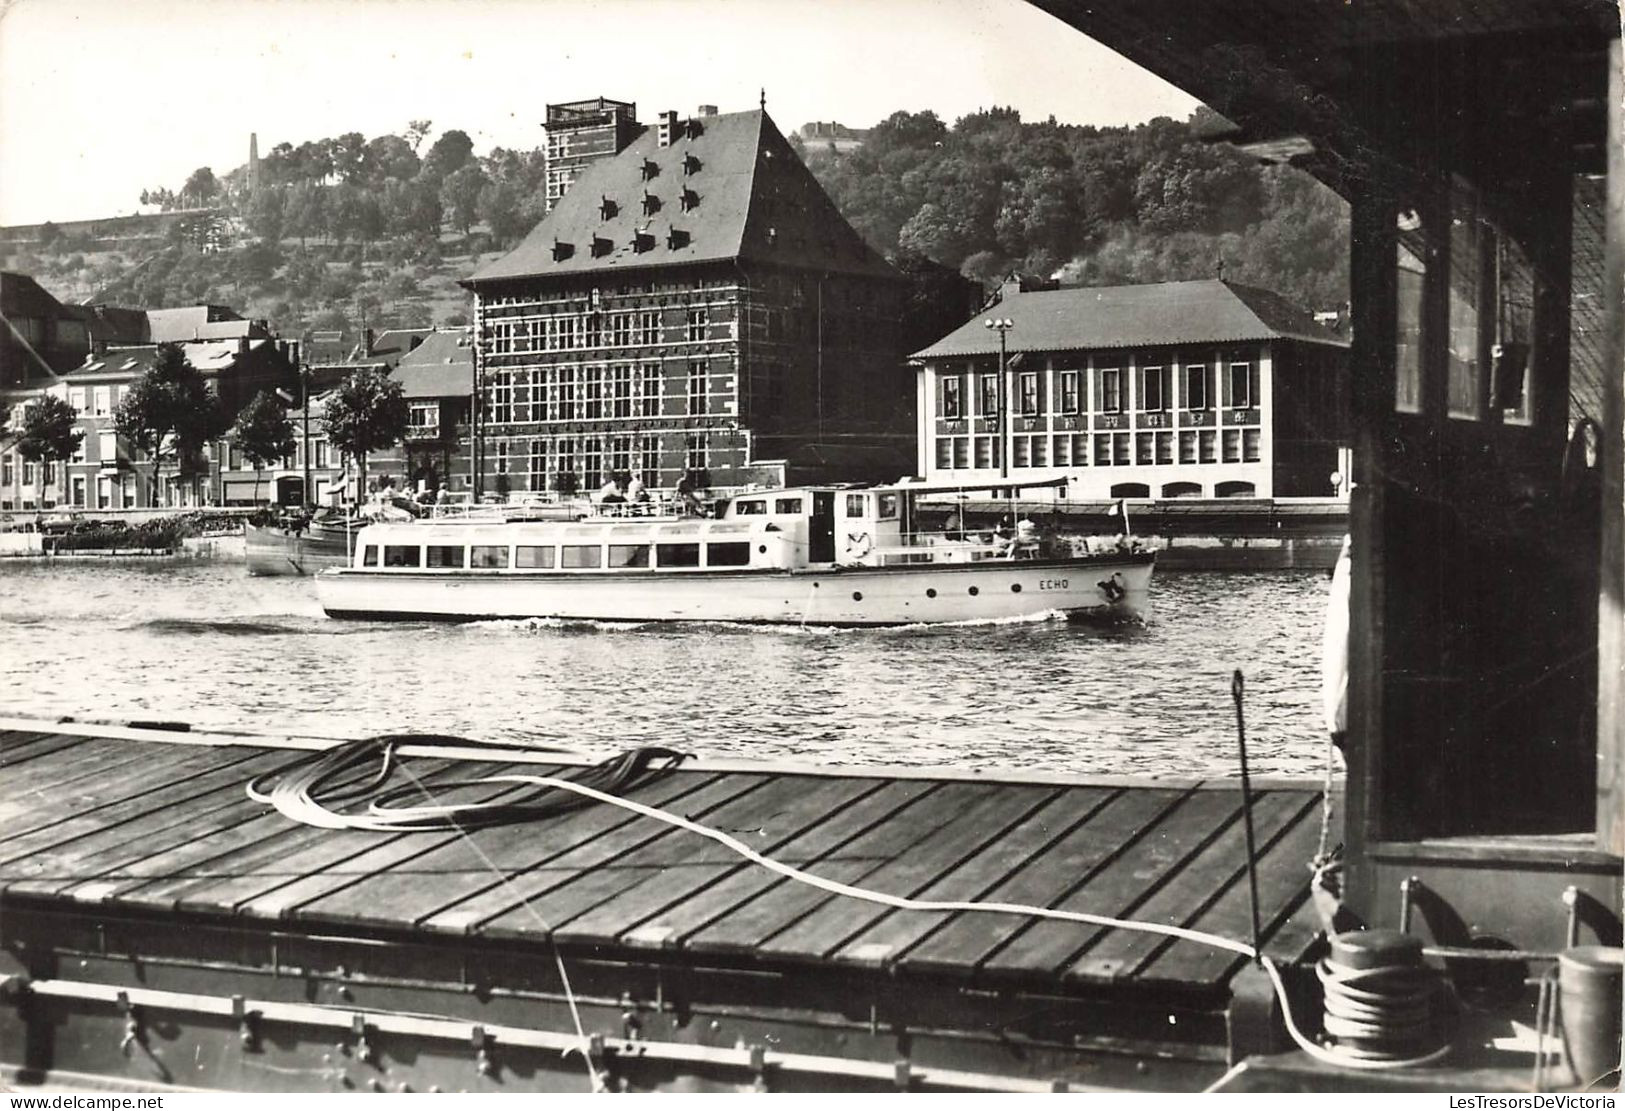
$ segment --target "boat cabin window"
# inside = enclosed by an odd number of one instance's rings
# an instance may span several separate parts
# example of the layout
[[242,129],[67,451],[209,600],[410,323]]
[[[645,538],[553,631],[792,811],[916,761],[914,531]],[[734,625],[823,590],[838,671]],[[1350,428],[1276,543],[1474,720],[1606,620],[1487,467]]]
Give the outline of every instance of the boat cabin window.
[[860,494],[847,494],[845,505],[845,516],[849,518],[861,518],[867,516],[866,509],[866,495]]
[[650,546],[646,544],[635,545],[619,544],[611,544],[608,548],[609,557],[608,566],[612,568],[647,568],[650,564]]
[[680,543],[678,544],[657,544],[656,558],[660,567],[700,567],[700,545],[696,543]]
[[362,566],[369,567],[376,567],[379,563],[379,548],[375,545],[366,545],[363,550],[362,561]]
[[509,548],[505,545],[473,545],[470,549],[470,567],[478,569],[506,569],[509,565],[510,555]]
[[884,493],[877,495],[878,513],[878,519],[885,520],[897,517],[899,504],[899,495],[895,493]]
[[422,567],[422,548],[416,545],[385,545],[383,549],[383,566],[388,567]]
[[597,545],[562,545],[560,551],[560,567],[566,569],[574,569],[597,568],[601,566],[602,548]]
[[426,547],[427,566],[431,568],[460,568],[464,566],[466,550],[460,545],[430,545]]
[[750,562],[750,542],[737,542],[711,543],[707,545],[707,566],[718,567],[748,566]]
[[775,514],[782,514],[799,515],[803,513],[803,499],[799,497],[776,499],[774,510]]
[[735,502],[735,513],[740,516],[753,515],[763,515],[767,512],[765,499],[747,499]]
[[552,569],[555,565],[555,548],[550,546],[517,545],[514,550],[514,567],[522,569]]

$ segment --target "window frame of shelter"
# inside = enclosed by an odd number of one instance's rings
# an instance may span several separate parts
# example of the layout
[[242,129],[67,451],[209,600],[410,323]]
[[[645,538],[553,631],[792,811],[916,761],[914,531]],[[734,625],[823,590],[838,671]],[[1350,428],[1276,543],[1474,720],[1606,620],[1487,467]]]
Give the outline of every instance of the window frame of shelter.
[[[1251,361],[1233,361],[1228,364],[1228,384],[1229,400],[1228,409],[1249,409],[1254,407],[1254,403],[1251,379],[1252,365]],[[1241,387],[1238,390],[1238,380]]]
[[1023,417],[1036,417],[1040,412],[1039,373],[1031,371],[1022,371],[1019,380],[1020,412]]
[[953,437],[935,437],[935,456],[937,469],[945,470],[953,468]]
[[[1184,367],[1185,373],[1185,391],[1184,408],[1191,411],[1204,411],[1208,409],[1208,364],[1188,364]],[[1193,383],[1197,388],[1193,389]]]
[[962,380],[958,374],[945,374],[940,380],[942,395],[940,414],[943,420],[961,420],[962,410]]
[[1058,372],[1058,381],[1059,405],[1057,411],[1063,415],[1074,415],[1079,412],[1080,398],[1079,388],[1080,374],[1077,369],[1063,369]]
[[998,375],[994,373],[981,373],[980,378],[980,410],[978,415],[984,418],[993,418],[997,416],[999,407],[998,401],[999,391]]
[[966,436],[953,437],[954,445],[954,469],[970,469],[970,437]]
[[1096,411],[1100,413],[1111,414],[1121,413],[1123,401],[1121,386],[1121,369],[1113,367],[1100,369],[1100,394]]

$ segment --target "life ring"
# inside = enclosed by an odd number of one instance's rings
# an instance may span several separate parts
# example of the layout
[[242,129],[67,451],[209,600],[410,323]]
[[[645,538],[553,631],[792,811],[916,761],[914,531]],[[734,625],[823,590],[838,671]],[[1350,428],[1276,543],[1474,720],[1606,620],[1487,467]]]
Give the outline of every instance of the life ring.
[[872,543],[867,531],[855,534],[848,533],[847,538],[846,554],[849,558],[860,559],[867,555],[872,549]]
[[1111,578],[1099,581],[1097,585],[1108,603],[1115,603],[1121,600],[1127,593],[1126,586],[1122,580],[1121,572],[1113,574]]

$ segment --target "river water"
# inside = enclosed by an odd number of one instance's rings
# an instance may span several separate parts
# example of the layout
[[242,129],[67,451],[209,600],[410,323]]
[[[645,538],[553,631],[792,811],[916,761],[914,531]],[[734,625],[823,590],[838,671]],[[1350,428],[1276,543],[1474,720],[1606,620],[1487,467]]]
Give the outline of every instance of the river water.
[[1248,746],[1254,774],[1318,775],[1325,755],[1319,720],[1319,645],[1328,581],[1323,573],[1159,573],[1153,583],[1153,618],[1143,627],[1100,629],[1053,620],[882,630],[488,622],[467,625],[359,623],[324,617],[305,578],[248,578],[239,562],[0,562],[0,712],[113,720],[145,719],[333,737],[410,730],[601,751],[657,742],[707,756],[1104,774],[1233,776],[1238,773],[1231,670],[1245,672]]

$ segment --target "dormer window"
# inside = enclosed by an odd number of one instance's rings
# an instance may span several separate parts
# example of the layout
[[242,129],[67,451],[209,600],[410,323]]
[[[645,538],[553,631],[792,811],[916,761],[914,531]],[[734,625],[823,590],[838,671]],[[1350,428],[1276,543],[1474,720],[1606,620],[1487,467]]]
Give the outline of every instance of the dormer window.
[[692,118],[684,122],[684,129],[685,137],[691,140],[697,138],[704,133],[704,128],[698,119]]
[[659,211],[661,206],[658,197],[652,194],[645,193],[642,200],[642,211],[645,216],[653,215]]
[[700,200],[699,196],[695,191],[685,188],[680,194],[680,207],[682,211],[687,212],[696,208]]
[[683,171],[685,175],[691,175],[697,173],[702,167],[701,161],[691,153],[686,153],[683,162]]
[[651,159],[645,159],[642,164],[641,168],[642,180],[647,181],[651,180],[658,176],[660,171],[659,165]]
[[668,234],[667,243],[668,249],[678,249],[687,246],[690,242],[690,232],[671,227]]
[[617,215],[619,210],[616,202],[604,195],[601,200],[601,204],[600,209],[601,219],[606,221],[612,219]]
[[634,253],[642,253],[653,248],[655,245],[654,237],[644,232],[635,232],[632,241],[632,246]]
[[595,235],[592,240],[591,249],[592,257],[596,258],[606,256],[613,248],[613,242],[606,238]]
[[553,260],[556,262],[565,260],[573,256],[574,250],[573,244],[555,239],[553,244],[552,253]]

